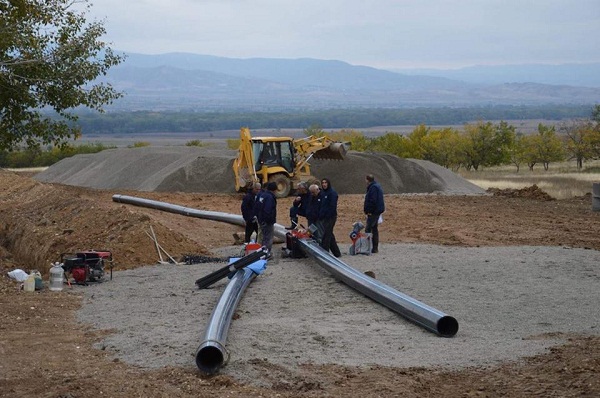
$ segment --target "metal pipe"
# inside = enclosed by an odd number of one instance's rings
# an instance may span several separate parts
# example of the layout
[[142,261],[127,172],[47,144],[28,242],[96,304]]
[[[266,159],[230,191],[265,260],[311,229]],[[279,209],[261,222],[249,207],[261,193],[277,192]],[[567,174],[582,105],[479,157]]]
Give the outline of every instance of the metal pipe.
[[442,312],[396,290],[385,284],[354,269],[333,256],[328,252],[321,248],[317,242],[311,239],[300,239],[299,242],[306,253],[311,255],[320,265],[344,283],[374,300],[384,305],[413,322],[443,337],[452,337],[457,333],[459,325],[456,319]]
[[[130,204],[169,212],[187,216],[210,220],[224,222],[235,225],[245,226],[245,222],[242,216],[228,213],[211,211],[200,210],[153,200],[124,195],[116,194],[112,196],[114,202]],[[274,236],[285,241],[286,232],[285,227],[280,224],[274,224]]]
[[[321,266],[343,282],[358,291],[398,313],[413,322],[443,337],[452,337],[457,333],[459,325],[456,319],[442,312],[396,290],[350,267],[321,248],[316,241],[309,239],[298,239],[306,253],[311,255]],[[113,195],[113,201],[154,208],[190,216],[225,222],[238,225],[245,225],[242,217],[226,213],[198,210],[151,200],[143,199],[122,195]],[[275,224],[274,235],[284,240],[287,231],[282,225]]]
[[257,275],[251,269],[243,268],[236,272],[225,288],[217,304],[214,308],[205,331],[203,341],[197,349],[195,359],[197,367],[202,371],[208,374],[212,374],[218,371],[229,359],[229,354],[225,347],[225,344],[230,323],[236,308],[246,288]]

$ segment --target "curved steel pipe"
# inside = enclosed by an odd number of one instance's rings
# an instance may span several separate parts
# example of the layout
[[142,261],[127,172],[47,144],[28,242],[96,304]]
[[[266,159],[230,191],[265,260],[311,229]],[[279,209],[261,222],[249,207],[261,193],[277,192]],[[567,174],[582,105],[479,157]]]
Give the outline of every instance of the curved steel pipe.
[[298,240],[305,252],[315,258],[320,265],[340,280],[356,290],[391,309],[413,322],[443,337],[452,337],[457,333],[459,325],[456,319],[442,312],[396,290],[385,284],[354,269],[333,256],[328,252],[321,248],[317,242],[311,239]]
[[[124,195],[116,194],[111,197],[114,202],[130,204],[169,212],[193,217],[228,223],[241,226],[245,226],[245,222],[242,216],[228,213],[211,211],[200,210],[164,202]],[[277,238],[285,240],[286,232],[285,227],[280,224],[275,224],[274,230],[274,234]]]
[[217,304],[214,308],[205,331],[203,341],[197,349],[195,358],[196,364],[200,370],[208,374],[212,374],[218,371],[229,359],[229,354],[225,347],[228,329],[235,310],[246,288],[257,275],[251,269],[243,268],[236,272],[225,288]]

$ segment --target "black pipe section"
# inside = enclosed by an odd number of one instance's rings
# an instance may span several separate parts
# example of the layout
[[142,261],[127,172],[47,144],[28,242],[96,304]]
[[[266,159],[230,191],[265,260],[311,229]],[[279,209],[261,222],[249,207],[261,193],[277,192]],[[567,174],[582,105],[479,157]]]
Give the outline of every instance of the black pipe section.
[[442,312],[396,290],[375,279],[368,276],[354,269],[333,256],[328,252],[321,248],[317,242],[311,239],[300,239],[299,243],[303,248],[305,252],[315,258],[319,264],[337,278],[351,287],[378,302],[386,306],[411,321],[443,337],[452,337],[457,333],[459,325],[456,319]]
[[[111,197],[114,202],[129,204],[170,212],[187,216],[216,221],[218,221],[241,226],[245,226],[245,222],[242,216],[221,212],[200,210],[153,200],[124,195],[116,194]],[[274,224],[274,236],[285,241],[286,231],[284,226],[280,224]]]
[[261,247],[261,248],[220,269],[213,272],[195,281],[195,283],[199,289],[208,287],[220,280],[224,278],[230,273],[245,267],[261,259],[265,259],[268,254],[268,251],[266,247]]
[[195,359],[197,367],[203,372],[209,374],[215,373],[229,360],[229,354],[225,347],[225,344],[230,323],[238,304],[246,288],[257,275],[249,268],[244,268],[237,271],[227,285],[212,313],[205,331],[203,340],[197,350]]

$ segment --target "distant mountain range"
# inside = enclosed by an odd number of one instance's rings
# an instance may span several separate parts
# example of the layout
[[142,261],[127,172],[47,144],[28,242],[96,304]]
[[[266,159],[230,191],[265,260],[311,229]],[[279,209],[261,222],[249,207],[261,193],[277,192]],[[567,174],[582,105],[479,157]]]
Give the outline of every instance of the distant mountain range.
[[395,72],[410,75],[423,75],[440,77],[468,82],[492,85],[506,83],[535,83],[553,85],[564,85],[584,87],[600,87],[600,63],[588,63],[586,64],[563,64],[557,65],[535,64],[494,66],[474,66],[457,69],[396,69]]
[[126,96],[115,103],[111,108],[123,110],[247,111],[279,111],[348,108],[380,108],[486,106],[495,105],[591,104],[600,103],[600,64],[531,65],[463,68],[458,70],[418,70],[392,71],[353,65],[340,61],[309,59],[273,59],[263,58],[239,59],[184,53],[174,53],[155,55],[128,53],[126,61],[111,70],[102,80],[110,82],[114,87],[125,92]]

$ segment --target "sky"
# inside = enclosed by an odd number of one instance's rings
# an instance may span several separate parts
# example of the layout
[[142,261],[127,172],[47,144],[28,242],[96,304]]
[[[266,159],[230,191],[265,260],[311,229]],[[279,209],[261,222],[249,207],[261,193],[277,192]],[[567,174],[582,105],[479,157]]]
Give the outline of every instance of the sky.
[[362,65],[385,69],[422,68],[451,69],[476,65],[507,65],[535,63],[550,64],[600,62],[600,0],[254,0],[91,0],[92,6],[87,19],[103,20],[107,33],[103,38],[114,50],[147,54],[182,52],[237,58],[309,58],[344,61],[354,65]]

